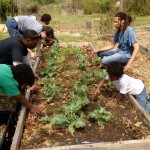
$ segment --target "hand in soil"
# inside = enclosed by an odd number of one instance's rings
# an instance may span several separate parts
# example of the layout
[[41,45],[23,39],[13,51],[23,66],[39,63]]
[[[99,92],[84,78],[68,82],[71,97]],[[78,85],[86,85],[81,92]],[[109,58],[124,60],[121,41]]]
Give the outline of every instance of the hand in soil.
[[30,113],[31,113],[36,116],[40,115],[41,113],[41,111],[37,106],[33,105],[34,106],[30,109]]
[[98,87],[95,92],[95,96],[99,94],[100,94],[100,89]]
[[38,87],[35,83],[33,86],[32,84],[32,87],[27,88],[32,91],[40,90],[39,89],[39,85]]
[[106,105],[106,106],[111,107],[113,107],[117,105],[119,103],[117,101],[113,99],[114,100],[110,100]]

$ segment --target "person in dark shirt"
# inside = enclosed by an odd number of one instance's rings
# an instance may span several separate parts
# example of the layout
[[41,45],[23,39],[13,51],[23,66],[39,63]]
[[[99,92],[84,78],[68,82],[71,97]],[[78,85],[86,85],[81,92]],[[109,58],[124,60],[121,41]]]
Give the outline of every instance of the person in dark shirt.
[[0,64],[16,65],[20,63],[23,63],[23,56],[26,56],[28,54],[28,50],[27,48],[31,49],[35,48],[40,39],[39,35],[36,31],[32,30],[25,30],[23,36],[17,35],[19,36],[14,36],[0,41]]

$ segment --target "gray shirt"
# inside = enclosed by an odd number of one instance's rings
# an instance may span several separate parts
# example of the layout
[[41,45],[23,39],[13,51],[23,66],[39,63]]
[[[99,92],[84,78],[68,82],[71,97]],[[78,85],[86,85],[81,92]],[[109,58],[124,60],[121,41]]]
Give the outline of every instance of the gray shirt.
[[42,29],[42,26],[38,21],[33,18],[29,16],[17,16],[13,18],[15,18],[15,19],[18,23],[18,30],[22,32],[23,32],[27,29],[35,30],[39,35]]

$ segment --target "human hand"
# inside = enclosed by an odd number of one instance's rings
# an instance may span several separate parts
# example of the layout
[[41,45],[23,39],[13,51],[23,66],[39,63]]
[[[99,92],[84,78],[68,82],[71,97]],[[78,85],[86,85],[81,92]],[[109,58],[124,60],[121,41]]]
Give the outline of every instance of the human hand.
[[95,92],[95,96],[99,94],[100,94],[100,89],[98,87]]
[[130,67],[130,65],[128,64],[124,67],[124,71],[127,71]]
[[91,53],[93,55],[99,52],[96,50],[92,50]]
[[33,52],[31,52],[30,55],[31,58],[34,59],[37,57],[37,54]]
[[31,113],[36,116],[41,114],[41,110],[35,105],[32,105],[31,110],[30,108],[30,113]]

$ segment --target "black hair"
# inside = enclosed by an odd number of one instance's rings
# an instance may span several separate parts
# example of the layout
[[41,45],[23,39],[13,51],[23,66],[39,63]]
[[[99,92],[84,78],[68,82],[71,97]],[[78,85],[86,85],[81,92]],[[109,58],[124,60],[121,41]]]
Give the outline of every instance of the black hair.
[[12,73],[14,77],[15,80],[19,83],[19,87],[21,87],[25,85],[30,85],[31,87],[34,83],[35,79],[34,74],[30,66],[26,64],[19,64],[15,66],[12,65],[11,67]]
[[132,21],[132,17],[127,15],[128,14],[126,14],[122,12],[119,12],[115,14],[115,17],[118,17],[120,21],[124,20],[124,22],[123,33],[126,29],[128,25],[129,26]]
[[51,15],[47,14],[43,14],[41,17],[41,22],[46,22],[51,20],[51,18],[52,20]]
[[106,69],[108,73],[110,76],[114,76],[118,78],[119,80],[120,76],[121,78],[124,73],[124,67],[121,63],[117,62],[113,62],[109,64]]
[[23,34],[23,38],[26,39],[36,39],[40,37],[40,35],[34,30],[30,30],[28,29],[24,31]]
[[41,28],[43,29],[41,30],[46,32],[46,36],[50,38],[54,38],[54,31],[52,27],[48,26],[44,26]]

